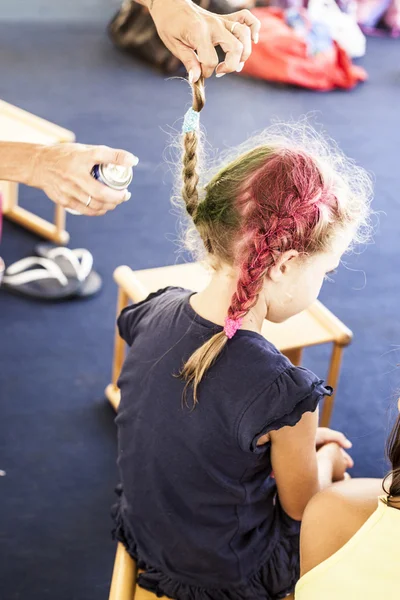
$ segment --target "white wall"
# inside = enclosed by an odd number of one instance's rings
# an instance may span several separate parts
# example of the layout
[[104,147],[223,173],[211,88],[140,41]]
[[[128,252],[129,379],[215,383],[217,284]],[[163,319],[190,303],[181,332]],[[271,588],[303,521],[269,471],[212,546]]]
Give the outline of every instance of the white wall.
[[0,21],[58,22],[57,21],[80,23],[81,22],[106,23],[121,4],[123,0],[0,0]]

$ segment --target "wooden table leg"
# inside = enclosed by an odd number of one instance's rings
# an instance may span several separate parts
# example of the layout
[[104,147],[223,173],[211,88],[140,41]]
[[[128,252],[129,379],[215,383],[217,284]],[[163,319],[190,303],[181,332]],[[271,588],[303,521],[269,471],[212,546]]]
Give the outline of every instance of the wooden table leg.
[[295,348],[297,349],[293,349],[285,351],[282,353],[296,366],[300,366],[301,364],[302,358],[303,348]]
[[[112,383],[108,385],[105,391],[106,396],[115,410],[117,410],[120,402],[120,391],[117,385],[117,382],[122,368],[125,357],[125,343],[119,335],[118,327],[116,327],[115,333],[113,362],[112,379]],[[129,298],[126,292],[119,286],[117,305],[117,319],[121,312],[129,303]]]
[[334,343],[333,347],[327,380],[327,384],[334,388],[334,393],[330,396],[325,397],[320,422],[320,427],[329,427],[336,393],[336,389],[338,381],[342,358],[343,346]]

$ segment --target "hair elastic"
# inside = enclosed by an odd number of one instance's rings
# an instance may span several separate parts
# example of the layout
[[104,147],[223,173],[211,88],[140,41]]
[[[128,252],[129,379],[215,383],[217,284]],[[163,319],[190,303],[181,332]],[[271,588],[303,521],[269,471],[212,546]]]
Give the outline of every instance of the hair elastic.
[[182,130],[183,134],[196,131],[199,129],[200,117],[200,113],[196,111],[191,107],[186,113],[184,119]]
[[228,339],[232,339],[233,337],[240,328],[242,325],[243,319],[241,318],[237,319],[233,319],[229,317],[226,317],[225,320],[224,332]]

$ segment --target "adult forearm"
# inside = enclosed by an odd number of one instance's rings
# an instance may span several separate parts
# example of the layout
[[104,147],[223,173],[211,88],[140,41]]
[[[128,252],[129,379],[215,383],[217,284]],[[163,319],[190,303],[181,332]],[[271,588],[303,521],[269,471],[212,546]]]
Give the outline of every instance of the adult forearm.
[[0,142],[0,180],[13,181],[42,189],[51,200],[65,207],[90,216],[105,214],[109,210],[114,209],[117,205],[130,198],[129,190],[116,190],[108,187],[95,179],[91,174],[94,165],[110,163],[126,167],[132,167],[137,165],[138,159],[130,153],[123,150],[110,148],[106,146],[90,146],[79,144],[62,143],[51,145],[46,145],[9,142]]
[[23,143],[17,142],[0,142],[0,180],[5,180],[30,185],[34,168],[35,160],[41,146],[36,144]]

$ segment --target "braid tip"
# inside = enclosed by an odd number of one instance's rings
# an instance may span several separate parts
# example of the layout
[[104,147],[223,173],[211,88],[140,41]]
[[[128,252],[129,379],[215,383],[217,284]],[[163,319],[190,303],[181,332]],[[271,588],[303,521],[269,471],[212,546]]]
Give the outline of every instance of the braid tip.
[[238,330],[241,328],[243,320],[242,318],[237,319],[233,319],[229,317],[225,318],[224,332],[228,339],[232,339]]

